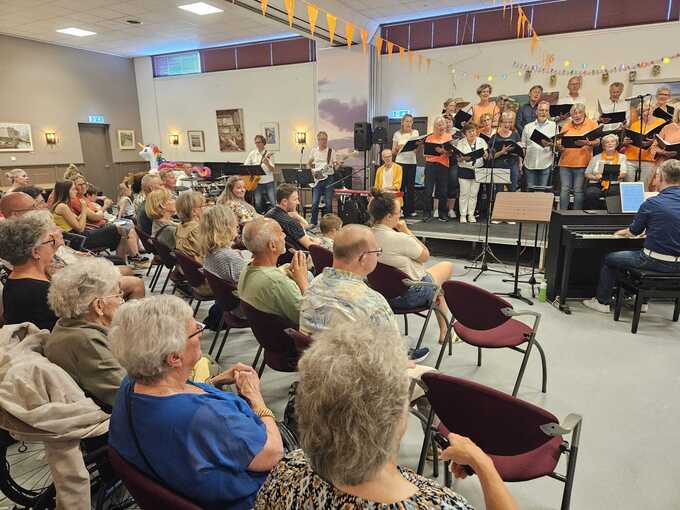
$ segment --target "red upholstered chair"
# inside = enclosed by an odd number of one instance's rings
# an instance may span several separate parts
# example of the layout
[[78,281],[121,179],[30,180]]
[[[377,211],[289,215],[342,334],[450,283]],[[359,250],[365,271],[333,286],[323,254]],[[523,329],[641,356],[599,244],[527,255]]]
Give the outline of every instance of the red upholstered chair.
[[[571,414],[562,423],[552,414],[532,404],[477,383],[436,372],[427,372],[421,376],[431,408],[419,464],[418,473],[422,474],[426,457],[427,447],[431,440],[433,417],[437,416],[441,421],[438,432],[446,436],[450,432],[468,437],[490,456],[502,479],[507,482],[527,481],[547,476],[565,482],[561,510],[569,509],[578,451],[582,421],[581,415]],[[566,475],[558,474],[555,470],[562,454],[567,454]],[[450,487],[451,479],[449,469],[446,465],[446,484]],[[571,433],[571,443],[563,438]]]
[[284,331],[288,328],[296,329],[295,325],[285,318],[280,316],[263,312],[258,310],[244,301],[241,301],[241,308],[249,322],[254,335],[264,351],[263,361],[258,373],[261,377],[266,365],[275,370],[283,372],[296,372],[299,355],[294,342]]
[[201,507],[165,487],[123,459],[115,449],[108,446],[108,456],[113,470],[123,482],[142,510],[155,510],[161,508],[165,510],[201,510]]
[[[406,293],[409,287],[414,286],[429,286],[438,289],[437,285],[433,283],[412,281],[404,272],[391,266],[379,262],[374,271],[367,276],[369,286],[384,296],[387,302]],[[394,315],[404,315],[405,335],[408,335],[408,314],[414,314],[419,316],[425,318],[415,350],[420,348],[431,316],[433,312],[438,313],[435,307],[435,298],[431,302],[423,306],[415,308],[396,308],[392,306]]]
[[[447,344],[451,345],[452,337],[452,329],[462,341],[478,348],[478,366],[481,366],[482,348],[496,349],[506,347],[524,354],[512,395],[517,395],[532,348],[535,345],[539,352],[542,364],[542,392],[546,393],[547,377],[546,359],[543,349],[536,339],[536,335],[541,316],[537,312],[527,311],[514,311],[510,303],[494,294],[474,285],[458,281],[446,281],[442,286],[445,299],[452,314],[445,341],[442,345],[435,368],[439,368]],[[534,322],[532,327],[514,318],[518,316],[533,316]],[[526,343],[524,348],[519,346]]]
[[161,270],[161,263],[153,243],[153,239],[147,234],[139,228],[140,227],[135,226],[135,230],[144,248],[145,252],[149,254],[153,257],[146,274],[147,276],[150,274],[151,270],[154,265],[158,266],[154,275],[155,276],[157,272]]
[[194,300],[196,300],[196,306],[194,310],[194,316],[195,316],[202,302],[210,301],[214,301],[215,297],[209,288],[205,288],[206,279],[203,272],[203,265],[181,251],[176,249],[175,254],[178,264],[181,269],[183,274],[191,289],[191,295],[189,303],[190,307]]
[[308,348],[310,347],[313,341],[312,337],[292,328],[286,328],[285,332],[293,341],[297,350],[300,355]]
[[[184,277],[175,267],[177,263],[175,255],[166,245],[153,238],[153,243],[163,267],[167,268],[168,272],[161,290],[162,295],[165,291],[166,287],[169,280],[172,280],[174,286],[172,294],[174,294],[177,289],[177,285],[185,282]],[[153,292],[160,278],[162,271],[162,267],[161,269],[151,283],[151,291]]]
[[315,271],[317,275],[322,273],[325,267],[331,267],[333,264],[333,253],[329,250],[318,245],[310,245],[309,252],[313,262]]
[[205,277],[215,297],[216,302],[222,312],[214,338],[208,353],[212,354],[222,327],[225,327],[225,331],[215,359],[218,362],[227,339],[228,334],[231,329],[236,329],[249,328],[250,324],[246,319],[236,316],[232,311],[240,306],[240,300],[235,293],[237,287],[235,283],[229,280],[221,278],[210,271],[203,270]]

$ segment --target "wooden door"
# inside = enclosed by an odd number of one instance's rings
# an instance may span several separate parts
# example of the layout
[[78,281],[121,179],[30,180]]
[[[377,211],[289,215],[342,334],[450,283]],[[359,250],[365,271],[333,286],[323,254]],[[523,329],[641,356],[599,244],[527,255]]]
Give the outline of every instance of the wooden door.
[[116,176],[113,167],[108,125],[88,124],[79,124],[79,130],[84,166],[84,172],[88,181],[104,192],[105,195],[115,199],[117,190]]

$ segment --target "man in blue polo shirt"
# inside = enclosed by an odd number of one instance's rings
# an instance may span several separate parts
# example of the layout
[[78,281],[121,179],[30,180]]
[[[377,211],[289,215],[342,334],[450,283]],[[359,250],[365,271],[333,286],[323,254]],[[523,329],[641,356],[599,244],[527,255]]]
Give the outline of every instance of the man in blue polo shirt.
[[658,171],[660,175],[660,191],[657,196],[647,199],[641,206],[631,225],[627,228],[617,232],[616,235],[631,237],[645,233],[644,249],[640,251],[621,251],[608,254],[601,269],[596,298],[584,301],[584,305],[594,310],[605,313],[609,312],[618,270],[631,268],[662,272],[680,272],[680,160],[669,160],[662,164]]

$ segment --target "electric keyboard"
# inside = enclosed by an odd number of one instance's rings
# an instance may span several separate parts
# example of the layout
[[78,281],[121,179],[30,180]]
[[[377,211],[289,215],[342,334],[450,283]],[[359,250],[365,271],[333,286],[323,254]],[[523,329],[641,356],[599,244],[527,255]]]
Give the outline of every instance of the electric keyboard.
[[[342,196],[369,196],[371,191],[367,190],[357,190],[344,188],[334,189],[334,194]],[[399,191],[388,192],[397,197],[403,197],[403,192]]]

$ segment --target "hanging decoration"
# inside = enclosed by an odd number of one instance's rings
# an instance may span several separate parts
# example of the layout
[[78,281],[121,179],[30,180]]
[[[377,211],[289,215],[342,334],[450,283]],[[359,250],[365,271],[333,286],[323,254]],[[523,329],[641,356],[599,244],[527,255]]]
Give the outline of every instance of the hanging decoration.
[[513,67],[524,70],[529,69],[537,73],[553,75],[579,75],[583,76],[598,75],[606,75],[651,67],[652,76],[658,76],[661,72],[662,68],[662,64],[668,64],[672,61],[680,58],[680,53],[676,53],[671,55],[662,56],[651,60],[647,60],[633,63],[622,63],[614,65],[610,65],[602,64],[589,67],[587,63],[576,64],[571,59],[565,59],[561,68],[554,67],[555,61],[554,55],[544,61],[543,65],[539,66],[534,64],[522,63],[517,61],[513,62]]
[[405,50],[406,49],[400,46],[399,47],[398,49],[399,53],[399,61],[401,65],[403,62],[403,61]]
[[313,4],[308,4],[307,7],[308,18],[310,27],[310,32],[313,37],[315,31],[318,15],[318,7]]
[[267,8],[268,0],[261,0],[261,7],[262,15],[265,16],[266,16],[266,12]]
[[345,27],[345,38],[347,42],[347,46],[351,49],[351,46],[353,41],[354,25],[350,22],[346,22]]
[[333,45],[336,27],[337,19],[337,17],[329,13],[326,14],[326,15],[328,31],[329,33],[330,44]]
[[367,32],[363,27],[360,31],[362,49],[365,55],[367,52]]
[[376,51],[376,55],[379,57],[382,51],[382,45],[384,40],[382,37],[378,36],[376,38],[376,46],[375,44]]
[[288,16],[289,26],[292,27],[295,10],[295,0],[284,0],[285,9],[286,9]]
[[395,46],[393,42],[387,40],[386,45],[388,58],[388,62],[389,60],[391,63],[392,57],[392,55],[394,47]]

